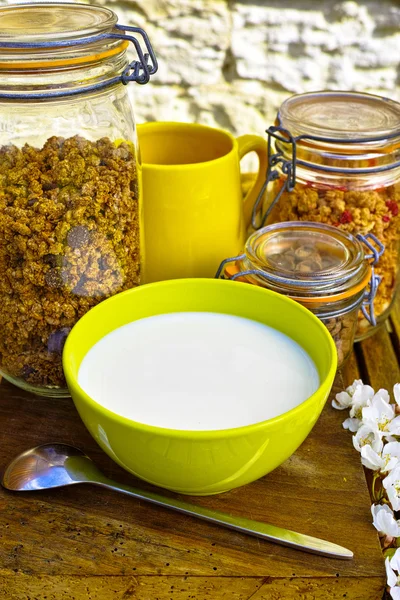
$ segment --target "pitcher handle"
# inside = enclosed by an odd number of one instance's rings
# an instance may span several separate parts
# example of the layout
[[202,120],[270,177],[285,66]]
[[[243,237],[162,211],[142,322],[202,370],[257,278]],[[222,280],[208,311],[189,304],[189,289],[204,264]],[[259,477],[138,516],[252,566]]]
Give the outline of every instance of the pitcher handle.
[[268,145],[266,140],[260,136],[251,134],[248,134],[237,137],[239,157],[241,159],[250,152],[255,151],[259,160],[258,174],[254,183],[245,196],[243,202],[244,219],[246,230],[250,226],[253,207],[265,181],[268,164]]

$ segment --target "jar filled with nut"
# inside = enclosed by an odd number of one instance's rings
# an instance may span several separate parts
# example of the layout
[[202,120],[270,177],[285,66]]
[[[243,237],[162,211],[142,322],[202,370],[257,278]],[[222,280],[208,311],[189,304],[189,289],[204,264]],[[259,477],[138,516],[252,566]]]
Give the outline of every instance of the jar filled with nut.
[[355,92],[319,92],[292,96],[281,105],[275,125],[267,130],[269,138],[269,167],[267,177],[268,193],[257,202],[253,212],[253,229],[259,228],[266,224],[288,221],[312,221],[333,226],[348,233],[374,234],[385,246],[385,252],[375,270],[381,279],[374,304],[377,325],[372,326],[360,311],[355,339],[361,339],[370,335],[385,321],[391,310],[399,282],[400,198],[400,104],[387,98]]
[[326,325],[334,340],[338,354],[338,366],[341,367],[351,353],[360,309],[368,321],[374,322],[374,297],[380,280],[374,271],[384,249],[373,235],[355,237],[347,232],[331,226],[310,222],[285,222],[264,227],[253,233],[247,241],[244,255],[223,261],[216,277],[237,280],[262,286],[287,296],[297,301],[311,311]]
[[[118,25],[115,13],[107,8],[70,3],[29,3],[0,8],[1,29],[0,40],[0,374],[18,386],[38,394],[55,397],[68,395],[62,367],[61,356],[66,337],[76,321],[92,307],[109,296],[140,284],[142,238],[140,188],[140,170],[132,105],[127,94],[127,82],[134,81],[145,84],[158,67],[149,40],[143,30]],[[127,53],[132,42],[138,56],[130,63]]]

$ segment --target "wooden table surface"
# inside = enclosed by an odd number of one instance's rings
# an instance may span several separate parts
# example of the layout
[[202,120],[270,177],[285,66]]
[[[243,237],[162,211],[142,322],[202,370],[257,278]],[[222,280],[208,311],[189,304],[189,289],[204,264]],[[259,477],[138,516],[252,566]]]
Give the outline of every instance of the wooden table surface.
[[[192,499],[202,505],[268,522],[344,545],[354,551],[354,560],[343,561],[319,557],[269,543],[111,492],[84,485],[44,492],[12,493],[0,489],[0,598],[8,600],[127,600],[217,600],[224,597],[238,600],[327,599],[370,600],[381,599],[385,583],[384,565],[377,535],[371,523],[369,492],[358,454],[352,447],[351,434],[341,428],[347,414],[332,409],[329,401],[313,431],[296,453],[278,469],[254,483],[221,495]],[[96,445],[81,422],[71,400],[49,400],[29,395],[3,381],[0,387],[0,470],[18,453],[32,446],[51,441],[65,442],[83,448],[110,477],[148,488],[113,463]],[[374,386],[390,389],[399,379],[400,306],[399,302],[388,327],[357,346],[343,373],[338,374],[333,392],[339,391],[359,376]]]

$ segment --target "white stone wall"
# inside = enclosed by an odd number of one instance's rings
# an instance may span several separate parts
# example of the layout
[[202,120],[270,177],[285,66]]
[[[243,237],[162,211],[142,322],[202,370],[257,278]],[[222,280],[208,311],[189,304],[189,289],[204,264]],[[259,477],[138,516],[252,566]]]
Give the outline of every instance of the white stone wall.
[[104,0],[105,4],[114,8],[122,21],[142,25],[150,35],[159,59],[159,71],[148,85],[135,90],[138,120],[169,120],[197,121],[230,129],[234,133],[261,133],[273,121],[277,108],[285,98],[293,93],[323,89],[349,89],[376,93],[400,100],[400,2],[393,0],[340,1],[329,0],[145,0],[136,2],[132,0]]
[[[142,26],[148,33],[159,58],[159,70],[150,83],[141,87],[134,84],[137,121],[154,120],[196,121],[229,129],[234,133],[261,133],[273,120],[278,106],[287,96],[297,92],[325,89],[347,89],[372,92],[400,100],[400,2],[395,0],[250,0],[95,0],[97,4],[107,5],[117,11],[121,22]],[[0,0],[0,5],[12,2]]]

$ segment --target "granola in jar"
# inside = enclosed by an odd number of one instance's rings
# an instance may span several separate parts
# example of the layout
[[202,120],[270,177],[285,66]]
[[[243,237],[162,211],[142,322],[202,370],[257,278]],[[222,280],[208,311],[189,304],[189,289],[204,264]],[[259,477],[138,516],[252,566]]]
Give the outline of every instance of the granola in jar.
[[371,334],[389,315],[399,283],[400,197],[400,104],[377,96],[352,92],[320,92],[292,96],[281,107],[277,118],[278,127],[270,128],[275,139],[275,146],[280,164],[277,168],[262,210],[262,223],[274,223],[297,220],[326,224],[352,234],[374,234],[386,248],[376,268],[380,283],[374,303],[377,325],[373,327],[360,311],[355,339],[361,339]]
[[64,343],[69,332],[78,319],[99,302],[111,295],[140,284],[140,245],[139,212],[136,161],[132,148],[128,143],[115,144],[106,138],[93,142],[78,136],[66,139],[51,136],[41,149],[26,145],[20,149],[12,145],[0,147],[0,327],[0,371],[13,380],[21,380],[29,386],[52,389],[65,388],[61,357]]
[[139,284],[144,242],[141,200],[141,168],[132,96],[128,94],[129,83],[146,84],[159,67],[148,36],[143,29],[119,23],[117,14],[107,6],[62,1],[18,4],[0,6],[0,123],[0,376],[27,391],[54,398],[69,396],[62,366],[63,347],[70,330],[87,311],[110,296]]
[[[374,318],[370,313],[371,305],[367,306],[365,295],[369,284],[376,281],[372,266],[372,259],[367,258],[369,247],[364,245],[364,240],[370,245],[370,239],[363,240],[329,225],[312,222],[292,221],[269,225],[254,232],[246,242],[245,253],[237,259],[228,259],[223,262],[217,275],[225,279],[234,279],[261,286],[285,295],[298,302],[315,314],[325,325],[331,334],[336,346],[338,357],[338,368],[342,367],[352,350],[360,307],[365,307],[366,318]],[[374,262],[380,260],[382,248],[374,250]]]

